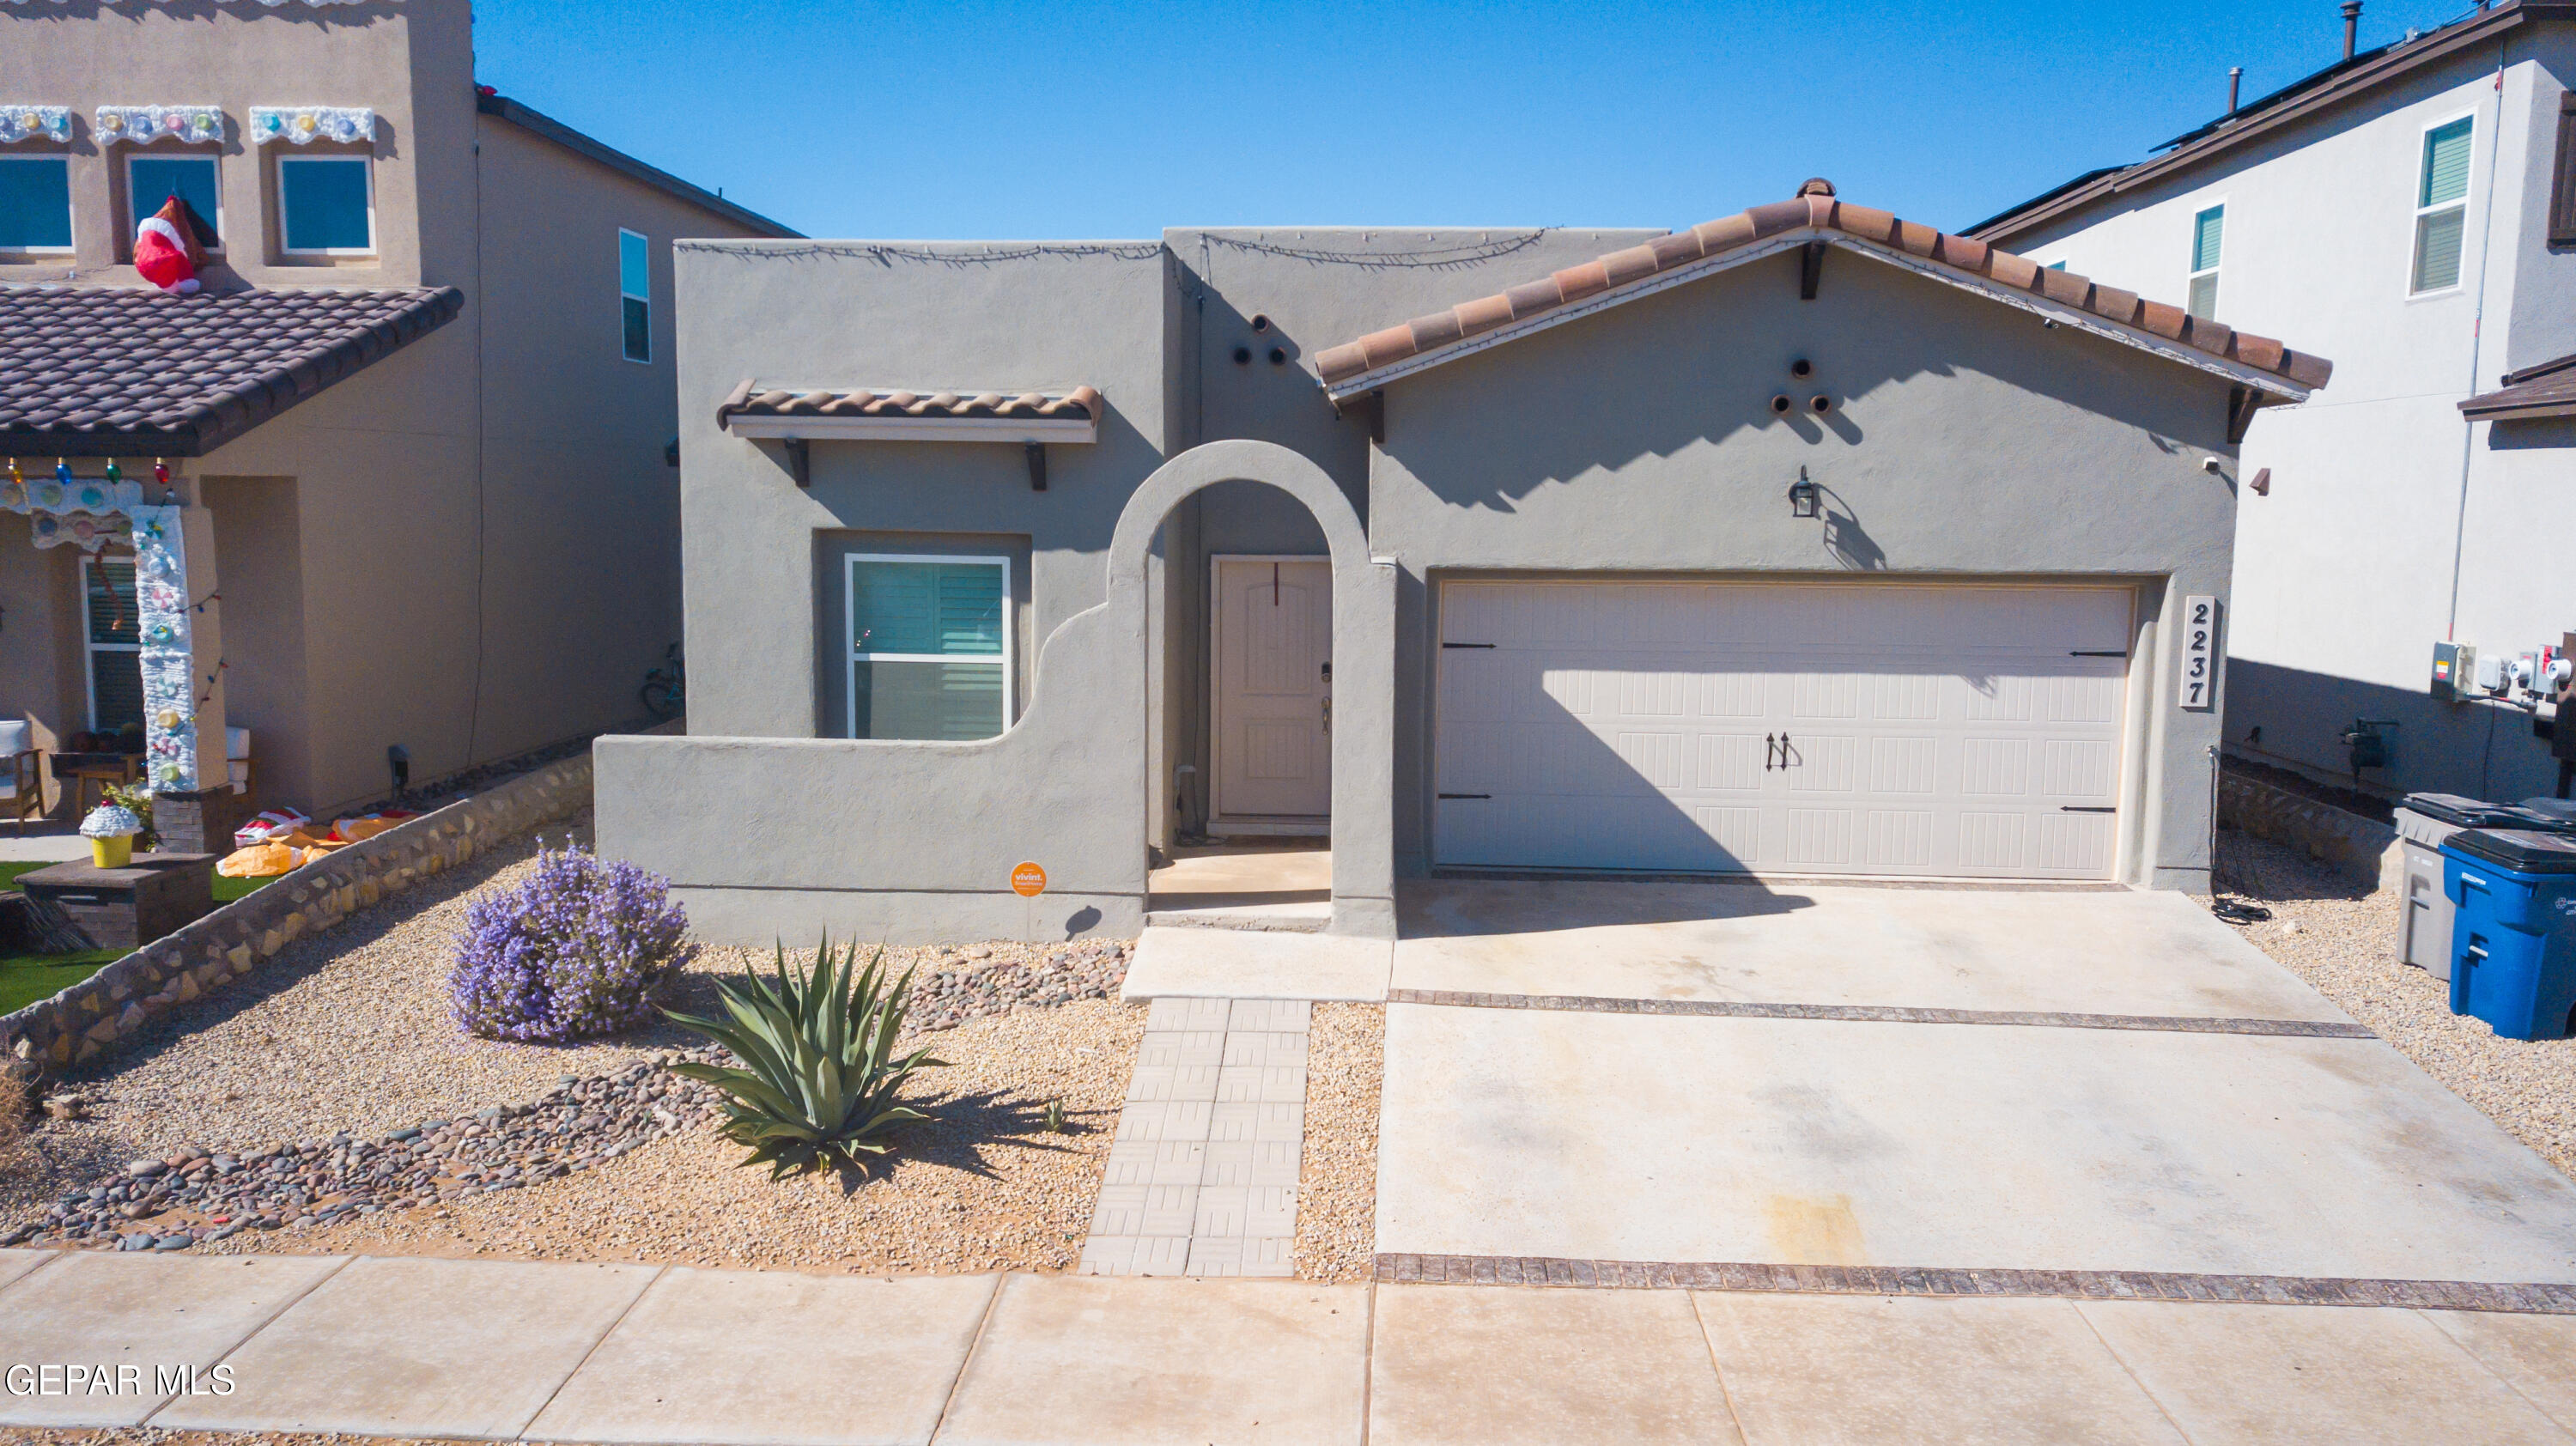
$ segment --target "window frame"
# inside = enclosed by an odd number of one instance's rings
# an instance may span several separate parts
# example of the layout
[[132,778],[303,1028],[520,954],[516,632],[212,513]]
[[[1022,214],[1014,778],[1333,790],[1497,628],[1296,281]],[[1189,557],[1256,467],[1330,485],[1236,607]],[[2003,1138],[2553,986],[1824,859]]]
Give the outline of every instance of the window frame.
[[215,238],[201,248],[211,254],[225,254],[228,249],[225,238],[229,230],[224,213],[223,157],[219,150],[154,151],[148,145],[128,148],[121,170],[128,218],[123,244],[129,255],[135,234],[160,208],[148,212],[140,211],[140,191],[134,180],[133,167],[140,161],[199,160],[212,164],[215,172],[215,214],[207,219],[215,230]]
[[[136,558],[84,553],[80,560],[80,614],[83,638],[83,670],[87,731],[100,731],[102,727],[98,714],[98,655],[105,653],[123,654],[133,658],[139,674],[139,575]],[[89,604],[92,575],[111,562],[122,562],[135,574],[137,638],[132,643],[100,643],[95,640]]]
[[[2468,281],[2466,215],[2475,196],[2477,158],[2479,150],[2478,108],[2474,107],[2441,116],[2420,126],[2409,174],[2410,205],[2403,294],[2410,301],[2447,297],[2462,291]],[[2462,193],[2455,199],[2429,204],[2421,202],[2429,146],[2434,132],[2466,120],[2469,124],[2469,156],[2464,168]],[[2456,209],[2461,213],[2461,253],[2456,274],[2449,285],[2420,289],[2415,288],[2425,218]]]
[[[844,730],[847,738],[863,742],[948,742],[953,740],[865,739],[857,733],[858,666],[864,662],[903,662],[997,664],[1002,674],[1001,725],[989,738],[954,742],[987,742],[1008,732],[1016,723],[1016,623],[1010,556],[1004,555],[928,553],[850,553],[843,554]],[[862,652],[858,649],[856,573],[861,564],[986,565],[1000,569],[1001,651],[996,655],[972,655]]]
[[[651,286],[652,242],[646,234],[620,226],[618,230],[619,335],[621,356],[625,361],[648,366],[653,363],[653,324]],[[624,247],[631,236],[643,249],[644,291],[640,294],[627,290]],[[642,331],[643,355],[639,356],[628,350],[624,304],[631,301],[643,305],[645,319]]]
[[[302,258],[327,257],[372,257],[378,254],[378,231],[377,200],[374,189],[372,155],[325,155],[311,156],[276,156],[277,238],[281,256]],[[288,168],[293,165],[355,164],[363,168],[366,223],[368,243],[364,248],[323,248],[295,247],[289,240],[288,193]]]
[[[2224,240],[2229,208],[2229,198],[2223,195],[2193,209],[2191,214],[2187,239],[2186,279],[2184,289],[2185,311],[2197,318],[2215,322],[2221,284],[2218,279],[2223,272],[2226,244]],[[2208,268],[2195,268],[2202,219],[2214,211],[2218,213],[2221,231],[2218,260]],[[2211,278],[2212,295],[2210,316],[2203,318],[2190,310],[2192,286],[2204,277]]]
[[62,168],[65,182],[64,219],[68,240],[63,246],[16,246],[0,242],[0,257],[14,263],[27,258],[44,258],[70,256],[76,253],[78,234],[77,200],[70,182],[70,156],[68,151],[54,151],[0,156],[0,165],[50,162]]

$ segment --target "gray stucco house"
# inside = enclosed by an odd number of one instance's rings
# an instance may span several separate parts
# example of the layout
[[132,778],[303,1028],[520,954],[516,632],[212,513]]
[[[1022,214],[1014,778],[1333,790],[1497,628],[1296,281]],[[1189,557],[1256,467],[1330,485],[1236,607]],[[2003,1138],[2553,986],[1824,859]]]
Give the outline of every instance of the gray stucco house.
[[[1680,232],[1345,229],[1171,230],[1159,241],[1040,244],[682,241],[676,255],[689,735],[598,742],[600,846],[674,877],[702,934],[756,942],[828,928],[897,940],[1137,931],[1151,853],[1185,837],[1329,833],[1335,932],[1391,934],[1396,879],[1449,869],[2091,880],[2204,889],[2239,437],[2258,408],[2304,401],[2330,374],[2322,358],[1838,198],[1819,180],[1793,198]],[[1020,863],[1046,871],[1035,901],[1012,889]]]

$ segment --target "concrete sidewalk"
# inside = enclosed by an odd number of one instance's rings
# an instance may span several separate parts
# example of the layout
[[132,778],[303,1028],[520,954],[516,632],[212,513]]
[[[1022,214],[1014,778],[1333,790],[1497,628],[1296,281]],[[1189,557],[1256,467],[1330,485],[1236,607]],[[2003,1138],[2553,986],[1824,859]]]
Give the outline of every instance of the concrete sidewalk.
[[0,1424],[316,1432],[621,1443],[1262,1443],[1889,1442],[2576,1442],[2576,1316],[2382,1308],[2014,1298],[1929,1299],[1678,1290],[1008,1276],[879,1278],[557,1263],[0,1251]]

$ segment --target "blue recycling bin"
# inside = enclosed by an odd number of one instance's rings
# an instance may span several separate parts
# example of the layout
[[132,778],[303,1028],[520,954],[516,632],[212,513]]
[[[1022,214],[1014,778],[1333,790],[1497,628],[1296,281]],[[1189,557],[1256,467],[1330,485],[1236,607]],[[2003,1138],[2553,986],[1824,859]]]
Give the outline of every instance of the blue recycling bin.
[[2455,1014],[2471,1014],[2488,1022],[2499,1037],[2528,1040],[2566,1037],[2576,1005],[2576,837],[2513,829],[2469,829],[2454,835],[2443,845],[2445,890],[2456,910],[2451,945],[2450,1007]]

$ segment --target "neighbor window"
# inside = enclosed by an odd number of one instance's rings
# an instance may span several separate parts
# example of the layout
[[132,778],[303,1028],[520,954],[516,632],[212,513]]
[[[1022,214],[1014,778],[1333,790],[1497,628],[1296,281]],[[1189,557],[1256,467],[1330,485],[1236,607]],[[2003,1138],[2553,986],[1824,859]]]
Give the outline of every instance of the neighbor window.
[[2548,219],[2548,245],[2576,244],[2576,91],[2563,92],[2557,121],[2550,207]]
[[150,156],[138,154],[129,158],[127,171],[131,220],[135,228],[154,215],[173,197],[182,200],[204,224],[210,245],[219,246],[223,228],[217,159],[209,155]]
[[2473,135],[2473,119],[2465,117],[2425,131],[2419,175],[2410,292],[2422,293],[2442,290],[2459,285]]
[[139,624],[134,563],[131,558],[86,557],[81,560],[86,631],[90,729],[110,732],[144,721],[144,703],[139,661]]
[[847,559],[847,613],[849,732],[853,738],[965,741],[997,736],[1007,727],[1012,706],[1008,560],[1003,558],[854,555]]
[[622,318],[623,354],[626,360],[642,363],[651,362],[650,253],[647,237],[621,229],[618,234]]
[[0,251],[68,252],[72,246],[68,162],[63,156],[0,157]]
[[325,157],[278,157],[277,170],[283,251],[303,255],[362,255],[374,252],[374,225],[369,161],[363,157]]
[[2214,206],[2197,212],[2193,221],[2187,308],[2192,317],[2215,320],[2224,223],[2224,206]]

